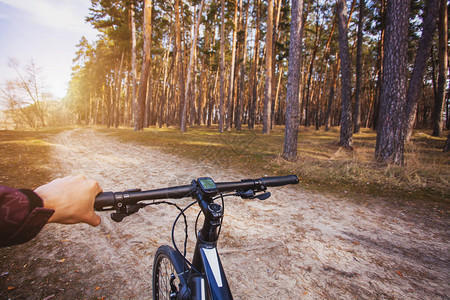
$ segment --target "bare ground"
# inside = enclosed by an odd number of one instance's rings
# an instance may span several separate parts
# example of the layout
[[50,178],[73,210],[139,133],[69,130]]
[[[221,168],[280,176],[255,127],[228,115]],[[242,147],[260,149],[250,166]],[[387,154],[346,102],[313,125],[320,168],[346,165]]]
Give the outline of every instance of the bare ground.
[[[306,192],[300,186],[271,189],[273,196],[265,202],[227,198],[224,223],[219,244],[219,251],[234,297],[238,299],[450,299],[449,222],[448,205],[376,199],[347,199],[331,195]],[[159,245],[170,244],[170,230],[177,212],[173,207],[160,205],[147,208],[119,223],[112,222],[107,212],[101,213],[103,223],[95,228],[84,225],[47,225],[37,238],[27,244],[0,250],[0,299],[29,299],[138,299],[151,298],[151,282],[153,257]],[[84,174],[97,180],[105,190],[118,191],[131,188],[151,189],[190,183],[192,179],[203,176],[211,176],[217,181],[241,180],[249,175],[201,161],[191,161],[166,154],[161,149],[122,143],[116,139],[90,129],[64,131],[54,138],[54,177],[78,174]],[[193,224],[198,209],[193,209],[189,214],[190,251],[194,244]],[[178,244],[182,244],[183,228],[179,226]],[[177,202],[181,205],[190,203],[190,199]]]

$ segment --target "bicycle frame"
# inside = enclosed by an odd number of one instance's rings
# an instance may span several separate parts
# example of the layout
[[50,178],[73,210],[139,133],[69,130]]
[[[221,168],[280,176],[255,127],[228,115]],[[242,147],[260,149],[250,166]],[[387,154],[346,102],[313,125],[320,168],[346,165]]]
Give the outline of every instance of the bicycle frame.
[[[97,211],[115,210],[110,217],[117,222],[121,222],[123,218],[135,213],[141,208],[151,205],[164,203],[174,205],[182,212],[178,216],[184,215],[183,210],[175,204],[165,201],[146,203],[140,201],[163,199],[176,199],[188,197],[195,198],[204,216],[203,227],[198,231],[196,244],[193,256],[192,263],[185,259],[175,245],[173,233],[178,217],[175,221],[172,231],[172,239],[175,249],[171,252],[171,259],[177,261],[177,275],[184,281],[179,292],[173,284],[175,277],[173,273],[170,280],[171,292],[170,299],[203,299],[222,300],[233,299],[217,249],[217,243],[224,213],[222,206],[214,202],[216,195],[223,198],[225,193],[234,192],[228,195],[238,196],[244,199],[254,199],[265,200],[271,196],[266,187],[274,187],[299,183],[299,178],[295,175],[273,177],[265,177],[257,179],[245,179],[238,182],[223,182],[217,183],[215,189],[201,185],[195,179],[190,185],[186,185],[153,190],[142,191],[139,189],[129,190],[122,192],[105,192],[97,195],[94,206]],[[176,254],[176,258],[172,257]]]
[[195,197],[205,217],[203,225],[198,234],[197,241],[192,262],[193,267],[206,275],[206,286],[203,277],[194,270],[192,268],[188,280],[192,299],[209,299],[209,295],[212,300],[221,299],[233,299],[219,255],[216,248],[219,235],[218,231],[222,221],[223,215],[223,210],[222,206],[214,202],[212,197],[205,197],[197,193]]

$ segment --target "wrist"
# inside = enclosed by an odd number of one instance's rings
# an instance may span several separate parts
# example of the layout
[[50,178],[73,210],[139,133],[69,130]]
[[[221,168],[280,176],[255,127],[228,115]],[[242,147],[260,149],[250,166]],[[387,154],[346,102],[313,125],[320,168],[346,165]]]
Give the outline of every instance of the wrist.
[[19,191],[27,197],[29,201],[29,212],[38,207],[44,207],[43,201],[41,197],[35,192],[29,189],[19,189]]

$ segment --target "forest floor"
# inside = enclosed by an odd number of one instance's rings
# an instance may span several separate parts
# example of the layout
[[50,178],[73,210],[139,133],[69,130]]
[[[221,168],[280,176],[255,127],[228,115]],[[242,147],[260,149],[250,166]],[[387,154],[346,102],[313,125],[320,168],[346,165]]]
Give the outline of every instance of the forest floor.
[[[309,191],[299,185],[271,189],[272,197],[263,202],[228,198],[225,204],[225,217],[218,248],[234,298],[240,299],[450,299],[450,229],[449,201],[406,201],[392,198],[344,196],[340,193]],[[103,221],[96,229],[83,224],[68,226],[48,224],[33,242],[0,250],[0,299],[145,299],[151,297],[151,278],[153,257],[159,245],[170,244],[170,230],[177,212],[173,207],[160,205],[146,208],[118,223],[113,222],[107,213],[100,213]],[[43,138],[51,151],[47,169],[52,170],[52,177],[83,174],[98,181],[105,191],[135,188],[151,189],[189,183],[193,178],[209,176],[220,182],[248,178],[252,174],[229,167],[219,166],[207,159],[192,159],[169,154],[163,148],[122,141],[106,132],[93,129],[73,129],[54,133]],[[193,208],[188,212],[189,232],[188,252],[193,250],[194,242],[193,224],[198,211]],[[178,226],[177,242],[182,245],[183,228]],[[181,205],[188,204],[191,200],[176,200]]]

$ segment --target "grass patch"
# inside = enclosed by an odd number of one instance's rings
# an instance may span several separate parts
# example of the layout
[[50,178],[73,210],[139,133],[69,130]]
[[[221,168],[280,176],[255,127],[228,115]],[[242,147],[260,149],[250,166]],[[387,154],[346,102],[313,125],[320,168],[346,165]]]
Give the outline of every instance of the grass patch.
[[284,127],[278,126],[268,135],[262,135],[259,127],[256,131],[247,130],[226,132],[220,135],[215,127],[210,128],[200,127],[189,128],[186,133],[181,133],[178,128],[148,128],[141,132],[135,132],[130,129],[97,129],[110,134],[125,142],[135,142],[149,146],[161,147],[163,151],[198,161],[204,161],[215,164],[220,168],[231,167],[249,176],[297,174],[302,178],[304,187],[313,190],[340,193],[357,197],[364,195],[388,197],[394,196],[405,199],[418,199],[448,202],[450,190],[448,180],[450,176],[450,154],[441,152],[446,139],[431,137],[426,131],[416,132],[411,142],[406,147],[405,160],[407,166],[383,165],[373,161],[376,136],[376,132],[364,128],[361,133],[354,135],[355,151],[345,151],[337,145],[339,138],[339,128],[334,128],[328,132],[321,130],[317,131],[313,128],[301,128],[299,135],[299,159],[295,162],[287,162],[281,158],[284,142]]
[[45,137],[58,133],[62,129],[46,129],[38,131],[34,131],[0,130],[0,184],[20,188],[34,188],[51,180],[51,173],[50,162],[51,164],[50,150],[51,144],[45,141]]
[[[288,162],[281,158],[284,142],[284,127],[278,126],[268,135],[262,135],[259,127],[254,131],[244,129],[240,132],[233,130],[219,135],[216,127],[190,127],[186,133],[181,133],[178,128],[147,128],[142,132],[136,132],[128,128],[115,129],[95,128],[99,131],[113,136],[125,143],[138,143],[144,145],[158,147],[163,151],[199,162],[213,163],[219,168],[231,168],[239,171],[246,176],[273,176],[289,174],[298,174],[302,179],[302,187],[311,190],[345,194],[359,199],[364,195],[429,200],[449,203],[450,154],[441,152],[446,139],[433,137],[426,131],[415,132],[411,143],[406,145],[405,156],[406,166],[382,165],[373,161],[376,133],[368,129],[363,129],[361,133],[354,135],[355,151],[345,151],[337,145],[339,137],[339,128],[334,128],[329,132],[301,127],[299,135],[299,159],[294,162]],[[0,184],[21,187],[33,188],[52,180],[51,159],[49,152],[51,145],[46,142],[46,137],[60,133],[63,129],[46,129],[39,131],[0,131]]]

